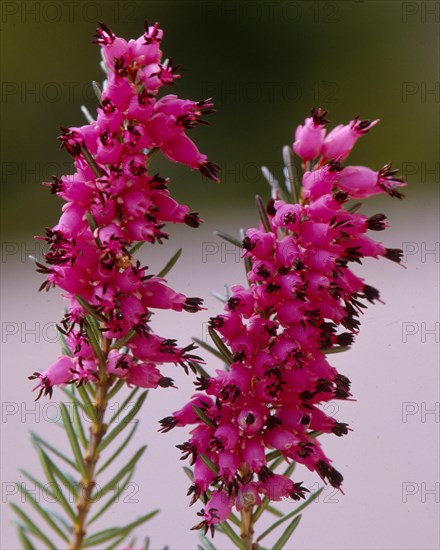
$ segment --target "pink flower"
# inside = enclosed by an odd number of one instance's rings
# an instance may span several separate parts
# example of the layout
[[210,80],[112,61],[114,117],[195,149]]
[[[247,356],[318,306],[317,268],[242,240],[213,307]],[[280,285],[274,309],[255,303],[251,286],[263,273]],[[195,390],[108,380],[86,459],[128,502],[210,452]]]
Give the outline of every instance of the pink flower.
[[305,120],[304,126],[301,125],[297,127],[295,134],[295,140],[293,146],[295,153],[305,161],[313,159],[319,155],[325,136],[325,126],[328,122],[325,118],[327,112],[322,110],[320,108],[316,111],[312,109],[312,116]]
[[346,125],[340,125],[334,128],[325,138],[322,149],[322,154],[325,159],[335,159],[340,161],[346,158],[351,151],[358,138],[366,133],[379,122],[379,118],[371,122],[367,120],[359,120],[359,116]]
[[201,523],[191,529],[197,529],[204,528],[205,532],[206,533],[210,527],[227,519],[231,513],[232,507],[232,499],[223,491],[214,491],[206,504],[204,509],[201,513],[201,515],[204,519]]
[[348,192],[352,198],[364,198],[385,192],[392,196],[402,197],[400,192],[395,188],[406,185],[400,178],[392,178],[398,170],[391,170],[391,163],[383,167],[378,173],[369,168],[361,166],[350,166],[345,168],[343,172],[339,175],[338,185],[342,190]]
[[38,399],[42,394],[52,396],[54,385],[63,385],[71,381],[73,377],[72,371],[73,367],[73,363],[72,358],[62,355],[45,371],[41,373],[36,372],[28,378],[32,380],[36,379],[40,380],[38,384],[33,390],[39,389],[40,390],[36,399]]

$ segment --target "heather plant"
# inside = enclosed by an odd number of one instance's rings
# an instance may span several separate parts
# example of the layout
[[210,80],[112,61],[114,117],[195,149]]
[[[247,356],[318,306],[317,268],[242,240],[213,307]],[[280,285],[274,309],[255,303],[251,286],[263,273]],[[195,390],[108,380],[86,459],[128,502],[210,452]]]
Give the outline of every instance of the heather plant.
[[[152,518],[158,511],[150,512],[124,526],[94,531],[95,522],[114,505],[132,478],[135,467],[145,450],[144,445],[127,459],[122,453],[136,432],[137,424],[132,422],[145,400],[148,390],[174,387],[173,380],[161,373],[159,366],[168,362],[194,371],[200,358],[193,353],[194,343],[180,348],[175,338],[159,336],[153,330],[152,315],[157,308],[192,313],[200,311],[202,299],[189,297],[167,286],[165,277],[180,255],[181,249],[159,273],[152,273],[136,259],[135,252],[143,244],[161,243],[169,237],[164,227],[169,223],[198,227],[201,221],[197,213],[173,199],[169,189],[169,181],[150,168],[153,156],[159,152],[172,161],[185,164],[217,182],[217,166],[209,162],[187,135],[187,131],[204,122],[204,116],[212,112],[212,102],[180,99],[175,95],[159,96],[160,88],[174,84],[178,76],[169,59],[162,60],[161,42],[163,33],[158,24],[145,26],[145,33],[136,40],[125,41],[101,23],[95,42],[100,45],[106,79],[102,87],[94,83],[99,102],[95,119],[83,108],[89,124],[80,127],[62,128],[60,139],[63,148],[72,156],[75,170],[73,174],[54,178],[47,185],[53,193],[65,201],[59,223],[46,230],[47,251],[36,269],[46,277],[40,289],[60,288],[68,308],[58,327],[63,341],[62,354],[46,369],[34,372],[29,378],[35,381],[36,398],[51,396],[58,387],[69,401],[60,403],[61,421],[72,450],[66,454],[37,434],[31,435],[46,477],[46,482],[37,481],[32,474],[22,470],[23,477],[45,490],[62,511],[43,508],[22,483],[17,486],[44,522],[36,524],[27,513],[15,504],[19,535],[24,547],[34,548],[33,538],[49,548],[68,547],[74,549],[106,544],[113,549],[128,537],[134,528]],[[116,397],[124,385],[133,389],[115,411]],[[126,408],[129,403],[133,405],[127,414]]]
[[[31,435],[47,481],[41,481],[23,469],[21,475],[51,496],[53,508],[44,508],[22,484],[16,484],[40,521],[13,503],[22,548],[129,548],[137,544],[131,533],[158,513],[156,509],[124,525],[95,530],[95,522],[115,506],[131,480],[145,446],[126,459],[124,449],[133,439],[139,423],[133,422],[151,389],[175,388],[173,379],[162,374],[160,366],[170,362],[195,376],[196,394],[181,408],[159,422],[162,433],[178,427],[191,427],[189,439],[178,446],[189,465],[183,468],[190,479],[191,504],[201,501],[198,524],[202,550],[216,550],[208,534],[223,533],[240,550],[264,550],[262,540],[276,534],[275,550],[284,549],[302,517],[301,513],[324,488],[310,494],[297,473],[297,464],[317,473],[321,480],[342,492],[343,477],[326,454],[318,437],[323,434],[346,435],[352,428],[324,412],[329,401],[351,399],[350,379],[331,365],[328,355],[349,350],[358,332],[366,305],[381,301],[379,292],[352,269],[365,258],[386,258],[399,264],[402,251],[387,247],[368,235],[388,228],[387,217],[381,213],[369,217],[360,213],[361,200],[380,193],[401,199],[403,182],[389,164],[376,171],[363,166],[344,165],[356,141],[379,122],[356,119],[327,132],[326,112],[317,108],[296,130],[293,144],[283,148],[284,169],[281,183],[264,166],[261,171],[272,188],[271,197],[266,203],[257,195],[258,226],[244,231],[239,239],[219,231],[217,235],[241,249],[246,276],[245,284],[232,286],[222,298],[225,310],[209,320],[212,345],[197,339],[181,348],[176,339],[154,333],[154,313],[158,308],[196,314],[202,307],[202,299],[185,295],[169,287],[165,278],[180,256],[180,249],[162,270],[153,274],[134,255],[143,243],[153,255],[153,244],[167,240],[166,223],[200,226],[200,216],[171,197],[168,180],[151,169],[152,158],[159,153],[218,182],[217,165],[207,160],[187,134],[214,110],[212,100],[193,101],[159,93],[162,87],[173,85],[178,76],[170,60],[161,58],[162,29],[145,24],[145,33],[136,40],[123,40],[102,23],[96,34],[106,78],[102,86],[93,83],[99,103],[95,118],[83,107],[88,125],[62,129],[61,146],[72,156],[75,172],[46,182],[52,193],[65,201],[58,224],[46,230],[44,262],[36,265],[45,278],[40,290],[58,287],[68,306],[59,326],[63,353],[49,366],[31,374],[37,399],[61,395],[62,427],[71,449],[66,453],[36,433]],[[225,364],[213,373],[195,350],[199,345]],[[301,504],[284,514],[275,505],[284,498]],[[262,531],[257,523],[264,514],[274,520]],[[115,400],[125,386],[131,390],[120,405]],[[135,405],[123,414],[128,403]]]
[[[272,187],[272,196],[266,205],[257,195],[260,225],[247,230],[241,240],[224,233],[218,235],[241,249],[246,272],[247,286],[233,285],[224,298],[224,312],[211,318],[209,332],[214,345],[195,340],[225,363],[225,368],[210,374],[200,374],[195,383],[197,392],[185,406],[160,422],[164,433],[175,427],[191,426],[190,439],[178,446],[192,467],[185,469],[191,480],[191,505],[200,500],[204,507],[197,513],[202,519],[192,529],[202,529],[202,543],[211,550],[214,546],[206,537],[207,533],[223,532],[238,549],[263,549],[261,541],[278,530],[274,550],[284,548],[301,520],[301,511],[318,497],[324,486],[311,495],[298,479],[295,468],[297,463],[318,474],[323,482],[342,492],[343,477],[325,453],[319,439],[321,434],[347,435],[351,427],[327,414],[325,406],[329,401],[351,399],[350,379],[330,364],[327,355],[348,351],[359,331],[361,316],[369,303],[381,302],[379,291],[353,272],[352,266],[367,258],[385,258],[400,263],[402,250],[386,247],[366,234],[381,231],[388,226],[386,215],[380,213],[369,217],[358,212],[362,203],[352,201],[383,193],[400,199],[403,182],[389,164],[377,171],[361,166],[342,166],[342,162],[349,154],[357,139],[378,123],[357,118],[326,133],[326,112],[318,109],[296,129],[294,144],[283,149],[285,183],[281,184],[264,166],[263,173]],[[305,502],[284,514],[272,504],[284,499]],[[275,517],[269,526],[256,534],[257,522],[265,511]]]

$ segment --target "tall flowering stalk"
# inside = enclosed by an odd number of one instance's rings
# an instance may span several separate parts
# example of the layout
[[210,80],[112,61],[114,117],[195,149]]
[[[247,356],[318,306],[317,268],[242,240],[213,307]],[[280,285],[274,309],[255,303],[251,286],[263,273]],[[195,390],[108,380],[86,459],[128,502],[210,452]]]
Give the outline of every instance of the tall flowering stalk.
[[[400,199],[403,182],[389,164],[377,172],[362,166],[341,166],[357,140],[377,123],[355,119],[326,133],[326,113],[318,109],[296,131],[293,147],[283,149],[285,185],[280,185],[265,167],[263,172],[273,188],[271,200],[265,206],[258,196],[257,204],[261,220],[259,227],[248,229],[241,242],[223,233],[224,238],[242,248],[249,287],[233,286],[223,313],[211,318],[209,332],[216,347],[198,342],[225,361],[226,368],[198,378],[195,384],[198,391],[184,407],[161,421],[163,432],[178,426],[191,426],[190,439],[179,447],[193,469],[185,469],[193,482],[189,490],[192,503],[202,500],[201,521],[192,529],[202,529],[204,546],[213,547],[204,535],[219,530],[228,536],[237,548],[249,550],[261,548],[260,542],[277,528],[285,527],[271,548],[282,549],[302,518],[299,512],[316,498],[317,494],[309,495],[303,504],[284,516],[270,504],[287,498],[300,502],[309,491],[299,481],[290,479],[297,463],[317,473],[324,482],[342,491],[343,476],[332,464],[317,437],[323,433],[344,436],[351,428],[328,415],[322,405],[332,400],[348,400],[351,396],[349,379],[329,363],[326,355],[347,350],[360,329],[360,317],[368,304],[380,301],[379,292],[352,271],[351,266],[366,257],[385,258],[400,263],[401,250],[388,248],[368,236],[367,232],[384,230],[388,225],[385,214],[366,216],[357,212],[360,205],[348,201],[384,193]],[[278,516],[277,521],[255,537],[255,524],[265,510]],[[301,182],[294,179],[294,152],[301,160],[302,173]],[[286,462],[288,468],[281,474],[274,470]],[[239,535],[231,523],[240,529]]]
[[[147,391],[137,396],[139,389],[166,388],[173,386],[173,380],[160,372],[159,364],[170,363],[195,370],[200,359],[193,354],[194,344],[179,348],[176,340],[153,333],[151,318],[156,309],[196,312],[201,308],[202,299],[187,296],[170,288],[164,278],[180,254],[180,250],[160,273],[152,274],[133,255],[142,243],[154,244],[169,238],[164,228],[168,222],[198,227],[199,215],[173,199],[168,188],[169,181],[150,169],[152,156],[160,151],[170,160],[188,165],[217,182],[217,166],[209,162],[187,135],[187,131],[205,121],[204,116],[212,112],[212,102],[184,100],[174,95],[159,96],[160,88],[174,84],[178,76],[170,60],[163,60],[160,48],[163,33],[157,24],[145,27],[145,33],[136,40],[125,41],[101,23],[96,35],[107,76],[102,89],[94,84],[99,99],[96,120],[83,108],[90,124],[73,128],[62,128],[61,145],[73,158],[75,174],[54,178],[48,185],[51,191],[65,201],[58,224],[46,230],[47,251],[44,255],[45,263],[38,263],[38,271],[47,277],[40,289],[60,288],[67,303],[67,311],[59,326],[63,339],[63,352],[49,368],[32,374],[38,398],[52,395],[55,387],[62,388],[74,410],[60,403],[63,425],[71,446],[71,454],[66,455],[34,433],[32,438],[51,488],[49,492],[64,513],[64,517],[42,507],[23,485],[19,487],[46,525],[42,528],[17,506],[12,505],[19,519],[19,534],[24,547],[33,548],[33,537],[49,548],[61,548],[46,528],[72,550],[106,543],[114,547],[124,541],[134,529],[157,513],[151,512],[127,525],[92,533],[92,525],[118,498],[129,482],[145,447],[123,462],[123,468],[102,483],[100,475],[107,471],[135,434],[137,424],[129,424],[144,403]],[[134,388],[115,414],[110,415],[108,408],[124,385]],[[103,463],[103,452],[114,442],[120,442]],[[119,415],[136,396],[135,405],[122,419]],[[26,472],[22,472],[26,478],[40,487],[45,485]],[[131,425],[131,430],[121,443],[120,436]],[[89,432],[84,425],[84,417],[88,419]],[[75,505],[67,498],[73,493]]]

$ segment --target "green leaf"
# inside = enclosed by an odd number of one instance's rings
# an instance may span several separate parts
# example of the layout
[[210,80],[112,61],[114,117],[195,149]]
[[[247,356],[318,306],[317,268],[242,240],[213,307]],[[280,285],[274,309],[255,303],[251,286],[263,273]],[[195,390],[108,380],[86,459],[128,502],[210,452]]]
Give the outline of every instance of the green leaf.
[[[72,385],[67,386],[69,387],[60,387],[60,390],[68,397],[69,401],[76,404],[80,407],[84,409],[84,406],[82,402],[74,393],[72,389]],[[79,387],[78,390],[80,389]]]
[[295,517],[285,530],[281,536],[276,542],[273,547],[277,550],[282,550],[290,538],[297,527],[302,517],[301,515]]
[[61,344],[61,348],[63,355],[65,355],[69,357],[73,357],[73,353],[72,352],[67,345],[65,336],[58,328],[58,334]]
[[192,361],[187,361],[188,365],[197,372],[197,373],[206,378],[209,378],[210,376],[206,370],[198,363],[196,363]]
[[231,512],[230,517],[229,515],[229,520],[234,524],[239,527],[241,527],[241,521],[235,514]]
[[127,535],[123,534],[122,536],[115,540],[113,542],[110,546],[107,547],[107,550],[115,550],[120,548],[120,544],[127,538]]
[[95,94],[99,102],[101,102],[102,91],[100,86],[99,83],[93,80],[92,83],[92,87]]
[[280,452],[281,451],[275,450],[270,452],[266,455],[266,461],[268,462],[277,458],[280,456],[282,456]]
[[139,421],[135,421],[132,429],[129,434],[117,449],[105,463],[98,469],[97,473],[98,475],[104,471],[108,466],[112,464],[117,457],[126,447],[132,438],[137,429],[139,425]]
[[328,354],[332,354],[339,353],[347,351],[352,348],[349,346],[336,346],[338,347],[320,349],[321,353]]
[[[84,158],[96,177],[98,178],[103,176],[104,174],[103,172],[95,160],[92,155],[84,145],[82,146],[81,147],[81,151],[84,157]],[[91,214],[88,212],[86,215],[88,219],[89,215],[89,213],[91,218]]]
[[282,517],[283,515],[283,513],[279,510],[275,508],[275,507],[269,504],[266,508],[268,512],[269,512],[278,517]]
[[192,470],[188,467],[184,466],[183,469],[186,474],[190,480],[192,482],[194,478]]
[[39,504],[32,494],[20,483],[16,482],[15,484],[18,489],[23,496],[49,525],[64,541],[69,542],[69,538],[58,526],[53,520],[49,512]]
[[272,470],[275,470],[280,464],[285,462],[285,459],[283,455],[282,455],[278,457],[274,460],[274,462],[270,465],[270,469]]
[[199,454],[200,459],[204,462],[204,463],[213,473],[218,474],[218,467],[212,462],[210,458],[203,454]]
[[300,185],[294,173],[293,168],[293,156],[292,149],[288,146],[284,146],[282,151],[284,163],[287,170],[288,175],[288,179],[290,186],[291,191],[292,199],[294,203],[298,203],[298,199],[300,194]]
[[129,471],[133,470],[140,458],[141,458],[147,447],[144,445],[137,451],[126,465],[107,483],[103,487],[98,490],[98,495],[93,495],[92,499],[96,498],[96,496],[99,496],[99,499],[106,495],[110,491],[114,489],[117,485],[125,476]]
[[78,302],[83,308],[86,311],[93,317],[99,321],[105,321],[105,317],[99,313],[95,307],[90,304],[79,295],[77,294],[76,293],[75,297]]
[[282,517],[281,519],[277,521],[273,524],[257,538],[257,542],[261,540],[265,537],[275,529],[289,519],[295,516],[303,510],[313,502],[320,494],[323,491],[324,487],[321,487],[320,489],[312,494],[298,507]]
[[125,380],[123,379],[118,379],[117,381],[109,391],[107,395],[106,400],[108,402],[120,391],[125,384]]
[[347,209],[348,212],[352,214],[356,213],[362,206],[363,203],[361,202],[356,202],[353,204],[348,208]]
[[253,523],[255,523],[266,510],[276,516],[280,517],[284,516],[282,515],[284,514],[270,504],[270,500],[268,498],[264,497],[261,505],[257,507],[257,508],[253,515]]
[[82,400],[83,404],[83,409],[88,418],[90,422],[96,422],[97,418],[97,412],[90,395],[88,389],[91,388],[86,389],[87,386],[90,386],[90,384],[86,384],[86,386],[78,386],[77,390]]
[[269,184],[271,188],[278,191],[280,195],[280,198],[287,202],[291,201],[288,190],[277,180],[266,166],[262,166],[261,171],[263,176]]
[[296,466],[296,462],[292,462],[286,469],[283,473],[284,476],[290,478]]
[[211,295],[219,301],[224,304],[226,304],[228,300],[228,298],[212,290]]
[[222,360],[224,360],[225,359],[222,353],[202,340],[195,337],[192,337],[193,341],[199,346],[204,349],[208,351],[218,358]]
[[139,397],[136,403],[131,410],[105,438],[103,439],[98,447],[98,452],[100,453],[129,425],[131,421],[136,415],[142,406],[148,394],[148,391],[144,391]]
[[217,427],[217,424],[204,413],[203,410],[198,407],[194,405],[193,404],[192,408],[197,417],[201,420],[208,426],[214,429],[218,428]]
[[170,259],[164,267],[164,268],[157,273],[157,277],[165,277],[171,270],[177,262],[180,257],[182,253],[182,248],[181,248],[176,251],[176,252]]
[[214,231],[214,235],[215,235],[227,242],[234,245],[239,248],[243,248],[243,243],[238,239],[222,231]]
[[147,167],[151,161],[157,154],[160,150],[160,148],[158,147],[152,147],[151,149],[147,151]]
[[233,358],[231,352],[223,342],[217,333],[212,327],[208,327],[208,331],[210,336],[218,350],[222,355],[224,361],[229,365],[233,362]]
[[205,545],[207,550],[217,550],[213,543],[201,532],[199,532],[199,537],[201,542]]
[[71,460],[63,453],[49,443],[34,432],[30,432],[32,440],[36,442],[39,446],[43,446],[65,462],[74,469],[77,470],[76,464]]
[[83,544],[85,548],[86,547],[90,547],[107,541],[119,536],[123,535],[128,536],[131,531],[138,526],[148,521],[158,514],[160,510],[155,510],[122,527],[118,527],[107,529],[96,534],[86,538]]
[[30,481],[37,487],[42,491],[42,493],[47,495],[51,498],[54,499],[56,498],[56,494],[48,488],[47,484],[45,485],[39,481],[27,471],[19,468],[19,472]]
[[13,503],[10,504],[16,514],[23,522],[31,533],[33,534],[43,542],[45,543],[50,550],[57,550],[56,546],[50,540],[37,526],[29,517],[26,513],[21,510],[18,506]]
[[73,482],[67,478],[65,474],[53,463],[45,452],[41,448],[37,448],[42,466],[47,479],[52,486],[57,488],[57,494],[56,492],[57,501],[63,508],[70,518],[75,522],[76,520],[76,515],[65,497],[61,487],[57,481],[56,477],[60,480],[67,490],[73,492],[76,497],[77,495],[77,488]]
[[272,231],[265,206],[262,199],[259,195],[256,195],[256,204],[260,219],[263,225],[263,226],[268,233]]
[[74,404],[72,411],[73,421],[75,428],[75,430],[78,436],[82,446],[84,450],[88,450],[88,440],[85,434],[81,419],[78,412],[78,407]]
[[125,346],[137,333],[135,329],[130,329],[123,337],[119,339],[113,344],[111,348],[114,349],[119,349]]
[[132,475],[134,470],[133,469],[128,473],[126,478],[122,484],[118,485],[112,497],[105,503],[101,509],[97,512],[89,519],[87,524],[89,526],[100,517],[111,507],[113,503],[117,501],[119,497],[124,491],[132,479]]
[[78,441],[78,437],[73,427],[69,413],[64,403],[60,403],[60,409],[65,431],[66,431],[73,453],[75,457],[75,461],[78,469],[85,478],[88,474],[86,465],[79,446]]
[[99,532],[87,538],[83,542],[83,547],[85,548],[89,547],[93,547],[97,545],[111,540],[117,537],[121,537],[121,540],[125,539],[127,535],[123,532],[117,527],[112,527],[114,528],[109,528]]
[[22,525],[18,524],[18,536],[21,544],[23,548],[23,550],[35,550],[35,548],[29,538],[27,537],[25,529]]
[[146,241],[138,241],[134,246],[129,249],[129,255],[133,255],[136,252],[142,247],[145,242]]
[[105,365],[106,361],[104,354],[101,348],[101,344],[100,337],[96,332],[89,316],[87,316],[83,324],[90,346],[92,349],[95,356],[99,361],[100,368],[101,370],[105,369]]
[[118,406],[118,409],[110,419],[107,424],[109,426],[118,418],[122,411],[124,411],[125,407],[130,403],[140,388],[139,387],[135,387],[126,398],[120,406]]
[[253,513],[252,518],[252,522],[256,524],[257,521],[267,508],[270,502],[269,498],[264,497],[262,501],[262,504],[258,506],[255,512]]
[[222,532],[236,545],[238,549],[243,550],[244,550],[244,545],[242,540],[238,534],[234,531],[227,521],[225,521],[215,525],[216,529],[217,529]]

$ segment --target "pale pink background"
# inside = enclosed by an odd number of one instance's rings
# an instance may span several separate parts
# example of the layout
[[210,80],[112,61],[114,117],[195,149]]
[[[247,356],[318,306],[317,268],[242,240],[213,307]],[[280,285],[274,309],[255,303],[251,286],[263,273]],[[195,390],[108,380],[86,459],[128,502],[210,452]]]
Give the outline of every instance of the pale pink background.
[[[387,211],[394,227],[381,236],[388,246],[404,247],[408,251],[420,250],[406,259],[406,270],[388,261],[369,261],[361,269],[370,284],[379,288],[386,305],[372,306],[365,315],[362,332],[352,350],[333,358],[334,364],[352,380],[355,403],[344,403],[337,412],[338,419],[348,422],[354,431],[344,438],[328,437],[325,443],[326,451],[343,474],[345,496],[326,489],[319,501],[305,511],[301,524],[287,547],[308,550],[431,550],[439,548],[439,418],[432,414],[425,417],[419,411],[439,407],[438,336],[427,334],[423,343],[421,323],[431,330],[439,320],[439,258],[421,253],[422,242],[431,250],[439,240],[438,221],[438,196],[401,201],[383,200],[369,206],[369,212]],[[2,328],[16,322],[30,328],[40,322],[40,343],[20,329],[18,334],[9,336],[3,332],[1,367],[1,451],[2,509],[1,550],[19,549],[8,502],[20,503],[20,497],[8,494],[13,480],[20,479],[18,468],[23,467],[33,472],[39,471],[37,460],[29,441],[28,430],[32,429],[65,447],[62,431],[47,419],[54,416],[55,408],[45,398],[34,406],[27,375],[35,370],[42,370],[58,355],[58,344],[42,340],[45,323],[57,322],[62,315],[63,304],[56,291],[38,294],[36,290],[42,280],[35,272],[30,261],[22,262],[19,253],[2,262]],[[172,550],[196,549],[198,536],[188,529],[197,522],[197,504],[189,510],[186,492],[189,482],[181,468],[180,455],[174,445],[185,440],[185,431],[174,430],[168,434],[157,434],[157,421],[182,405],[192,392],[190,380],[179,369],[170,367],[164,370],[174,378],[180,389],[151,391],[143,410],[136,445],[149,444],[135,476],[138,492],[115,506],[101,525],[112,526],[124,523],[158,506],[163,511],[138,534],[151,536],[151,549],[161,549],[167,543]],[[221,291],[224,283],[244,283],[243,268],[233,255],[212,254],[203,261],[202,250],[206,242],[221,243],[210,233],[217,227],[233,232],[255,222],[253,211],[237,212],[232,209],[228,213],[203,211],[203,217],[210,221],[198,230],[180,228],[174,232],[171,242],[147,251],[152,257],[141,256],[154,272],[181,245],[185,253],[169,279],[174,286],[187,294],[204,297],[209,311],[198,314],[163,314],[154,319],[154,327],[160,335],[179,338],[181,343],[188,343],[191,336],[204,337],[203,323],[223,306],[208,294],[213,290]],[[317,477],[298,466],[295,478],[316,489]],[[410,323],[420,331],[402,341],[403,323]],[[217,534],[214,542],[219,549],[232,548],[227,539]],[[403,421],[402,410],[420,410]],[[403,498],[405,487],[413,489],[414,494]],[[38,412],[39,421],[25,410]],[[291,503],[283,503],[284,510],[291,509]],[[436,487],[437,495],[425,493]],[[21,245],[24,240],[10,238]],[[266,547],[275,540],[266,539]],[[218,366],[211,361],[209,369]]]

